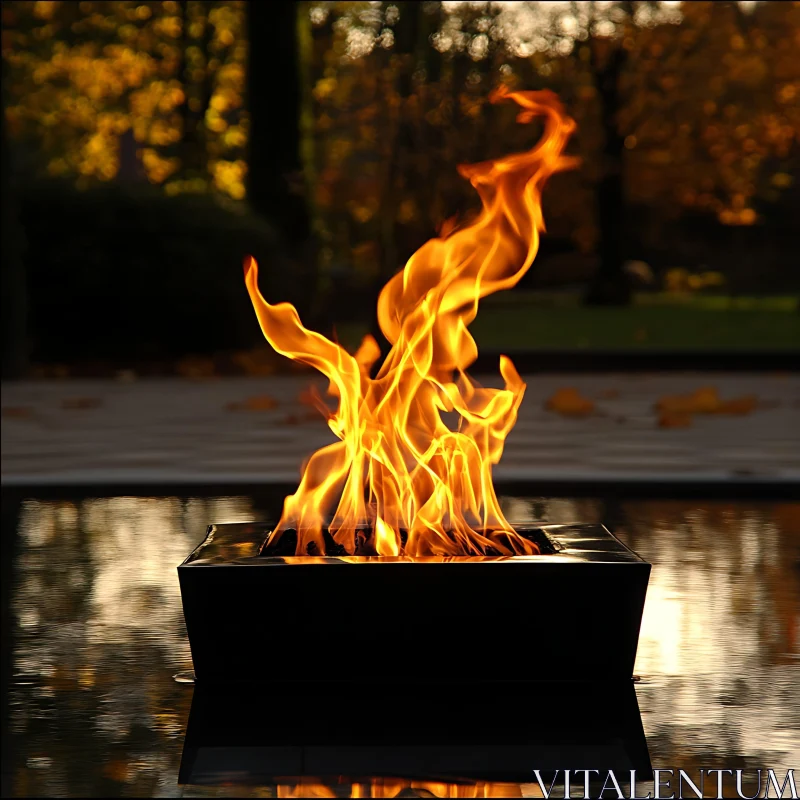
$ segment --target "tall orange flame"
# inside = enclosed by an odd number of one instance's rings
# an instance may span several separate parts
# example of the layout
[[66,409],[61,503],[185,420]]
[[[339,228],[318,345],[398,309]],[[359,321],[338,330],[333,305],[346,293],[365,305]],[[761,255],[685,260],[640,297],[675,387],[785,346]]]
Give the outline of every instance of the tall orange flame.
[[[307,461],[297,493],[287,498],[274,538],[289,528],[298,529],[297,555],[306,555],[312,542],[318,555],[325,552],[323,532],[326,526],[336,542],[353,554],[358,526],[370,526],[370,547],[380,555],[470,555],[493,551],[508,555],[536,553],[536,546],[516,533],[503,515],[492,483],[491,468],[501,457],[505,440],[515,422],[525,386],[509,358],[501,356],[500,369],[505,389],[481,388],[463,372],[477,357],[477,346],[467,327],[475,319],[480,298],[515,285],[534,262],[543,225],[540,191],[550,175],[574,164],[562,153],[575,126],[552,92],[511,92],[501,89],[492,94],[492,102],[510,100],[522,107],[517,120],[526,123],[542,116],[545,131],[533,150],[459,168],[481,197],[482,210],[470,224],[424,244],[382,290],[378,304],[378,319],[383,333],[392,346],[375,379],[369,376],[381,350],[369,335],[354,355],[301,324],[297,311],[289,304],[268,305],[257,287],[257,263],[250,257],[245,262],[245,282],[265,337],[277,352],[318,369],[329,381],[329,394],[338,398],[338,408],[329,416],[329,425],[340,441],[317,450]],[[459,424],[452,430],[442,418],[442,412],[458,412]],[[328,515],[337,497],[339,502],[331,521]]]

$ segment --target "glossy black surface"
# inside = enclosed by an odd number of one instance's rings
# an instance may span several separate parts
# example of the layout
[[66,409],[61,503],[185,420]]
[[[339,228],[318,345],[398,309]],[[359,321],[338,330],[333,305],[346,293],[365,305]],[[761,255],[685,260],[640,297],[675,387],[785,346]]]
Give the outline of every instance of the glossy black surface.
[[[345,775],[449,781],[526,782],[535,768],[548,777],[568,763],[572,769],[594,769],[599,762],[623,775],[634,769],[642,780],[649,778],[651,767],[632,681],[600,684],[527,684],[519,686],[429,682],[423,692],[364,680],[357,688],[307,685],[301,693],[284,693],[197,684],[192,702],[179,779],[181,783],[213,785],[231,781],[253,785],[274,784],[284,775],[311,777]],[[340,713],[346,703],[347,715]]]
[[[430,676],[411,667],[413,661],[459,652],[467,643],[482,651],[499,653],[514,640],[534,645],[558,634],[598,657],[590,671],[595,681],[631,679],[650,566],[599,524],[541,526],[538,534],[551,542],[552,554],[523,556],[444,556],[440,557],[326,556],[263,557],[258,554],[270,528],[256,525],[212,524],[205,539],[178,569],[186,624],[198,682],[247,682],[253,664],[280,663],[282,681],[302,684],[326,681],[358,683],[380,671],[387,682],[427,684]],[[585,681],[588,670],[581,659],[548,657],[525,660],[502,658],[487,659],[475,682]],[[253,633],[263,627],[266,637]]]
[[[316,787],[291,775],[264,786],[180,787],[177,780],[194,687],[172,679],[192,668],[175,568],[202,538],[208,520],[240,521],[273,518],[286,491],[263,490],[247,496],[88,496],[3,493],[3,751],[3,796],[196,796],[309,797]],[[603,522],[627,545],[653,564],[637,650],[635,689],[653,765],[695,770],[702,766],[769,767],[783,771],[800,763],[800,503],[733,499],[583,499],[543,497],[530,492],[502,497],[506,517],[523,524]],[[492,652],[470,639],[455,652],[405,656],[417,667],[447,681],[469,676],[488,660],[499,658],[522,665],[535,658],[575,658],[591,668],[598,658],[555,627],[543,641],[526,641],[518,637]],[[415,791],[409,781],[358,782],[345,775],[327,794],[348,797],[356,784],[364,796]],[[451,796],[485,796],[495,790],[514,796],[538,796],[534,781],[492,788],[481,782],[447,788]],[[256,665],[251,672],[265,694],[286,694],[279,662]],[[519,708],[520,724],[543,727],[556,713],[528,706]],[[333,722],[352,718],[349,701],[342,697],[333,704]],[[432,717],[423,711],[405,724],[424,733]],[[558,617],[552,601],[534,611]],[[269,637],[268,623],[263,620],[252,635]],[[514,711],[513,695],[496,698]],[[315,659],[323,671],[328,661],[320,652]],[[425,790],[444,792],[440,783]]]

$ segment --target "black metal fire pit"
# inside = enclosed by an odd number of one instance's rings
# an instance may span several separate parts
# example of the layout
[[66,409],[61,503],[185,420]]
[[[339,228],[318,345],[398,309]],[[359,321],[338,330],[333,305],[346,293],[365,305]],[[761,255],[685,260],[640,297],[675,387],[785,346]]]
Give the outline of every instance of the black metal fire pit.
[[178,569],[185,618],[198,684],[268,683],[273,693],[283,684],[329,682],[354,685],[379,678],[383,685],[427,683],[444,678],[450,683],[631,680],[650,566],[600,525],[551,525],[520,532],[538,543],[542,554],[531,556],[397,557],[260,555],[271,527],[253,523],[210,525],[206,538]]

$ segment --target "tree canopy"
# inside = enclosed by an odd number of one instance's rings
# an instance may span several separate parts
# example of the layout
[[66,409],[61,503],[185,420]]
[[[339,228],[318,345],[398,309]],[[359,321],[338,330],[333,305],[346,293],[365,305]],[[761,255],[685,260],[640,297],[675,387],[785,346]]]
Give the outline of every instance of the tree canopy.
[[215,189],[234,198],[243,198],[246,169],[247,118],[244,108],[246,43],[243,33],[244,3],[239,0],[224,2],[129,2],[60,2],[56,0],[45,2],[4,2],[2,53],[8,67],[9,90],[5,112],[11,137],[26,145],[30,166],[54,176],[76,176],[81,182],[144,178],[171,191]]
[[[321,241],[320,260],[328,275],[353,268],[364,282],[393,269],[447,217],[468,211],[475,198],[454,167],[530,145],[530,131],[514,123],[513,113],[486,103],[491,89],[502,83],[515,88],[553,88],[579,123],[574,147],[584,166],[554,181],[545,198],[548,230],[591,253],[603,235],[595,197],[606,176],[619,173],[625,205],[654,208],[662,221],[690,211],[711,216],[726,226],[751,226],[778,209],[797,181],[800,120],[800,3],[796,2],[423,2],[298,2],[298,23],[287,30],[264,29],[257,46],[270,47],[270,37],[298,35],[304,85],[302,115],[304,172],[314,231]],[[6,114],[8,133],[31,167],[51,175],[74,176],[80,184],[117,179],[150,181],[170,192],[213,190],[237,199],[245,198],[248,156],[246,3],[241,0],[29,2],[4,2],[2,51],[8,74]]]

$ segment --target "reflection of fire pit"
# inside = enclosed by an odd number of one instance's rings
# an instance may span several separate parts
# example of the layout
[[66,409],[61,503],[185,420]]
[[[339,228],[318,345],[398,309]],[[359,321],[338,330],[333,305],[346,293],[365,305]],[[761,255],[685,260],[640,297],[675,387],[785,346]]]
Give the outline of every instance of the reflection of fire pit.
[[328,556],[259,555],[270,528],[250,523],[212,525],[205,540],[178,569],[186,623],[198,682],[207,683],[267,680],[272,687],[285,682],[340,681],[356,685],[378,674],[387,686],[395,681],[423,683],[445,678],[438,673],[446,668],[451,679],[458,682],[460,662],[469,681],[592,680],[631,678],[650,566],[600,525],[548,526],[518,533],[539,545],[540,554],[529,556]]
[[[179,778],[182,784],[248,783],[303,787],[296,796],[387,796],[366,789],[380,787],[384,779],[464,781],[458,792],[436,794],[449,797],[496,796],[496,792],[469,793],[483,782],[532,782],[535,768],[549,786],[559,769],[612,769],[620,776],[635,768],[638,780],[649,780],[650,761],[633,684],[630,680],[598,683],[503,685],[437,682],[435,677],[423,693],[416,687],[374,682],[366,678],[357,691],[346,695],[309,686],[303,691],[282,691],[274,682],[270,688],[197,684],[192,702]],[[337,789],[336,794],[308,792],[315,780]],[[366,784],[361,794],[347,792],[341,784]],[[427,668],[433,674],[441,659]],[[371,658],[367,666],[379,663]]]

